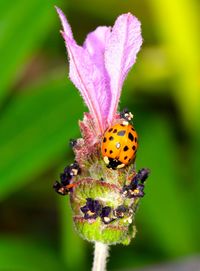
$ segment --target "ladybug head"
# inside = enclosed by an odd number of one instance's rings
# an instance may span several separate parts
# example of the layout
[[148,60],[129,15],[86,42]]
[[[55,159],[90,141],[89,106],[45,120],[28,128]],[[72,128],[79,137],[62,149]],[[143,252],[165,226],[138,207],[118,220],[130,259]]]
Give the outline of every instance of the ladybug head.
[[117,159],[109,158],[108,157],[109,162],[107,166],[108,168],[112,168],[113,170],[124,167],[124,164],[118,160]]

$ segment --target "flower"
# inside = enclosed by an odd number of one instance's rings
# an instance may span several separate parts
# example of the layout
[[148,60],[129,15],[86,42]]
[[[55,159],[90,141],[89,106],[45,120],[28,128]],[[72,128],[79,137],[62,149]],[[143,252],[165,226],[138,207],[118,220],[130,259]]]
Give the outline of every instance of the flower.
[[70,67],[69,74],[71,80],[80,92],[94,120],[96,132],[101,135],[108,126],[112,124],[116,114],[123,83],[129,71],[135,62],[137,53],[140,49],[142,41],[140,21],[130,13],[124,14],[118,17],[113,27],[100,26],[95,30],[87,35],[86,39],[83,46],[79,46],[74,39],[70,26],[62,11],[58,8],[56,8],[64,30],[61,33],[65,41],[66,46],[69,58]]
[[84,214],[84,216],[86,219],[97,218],[100,213],[101,209],[101,207],[100,203],[96,200],[90,199],[92,198],[87,198],[86,201],[86,205],[80,208],[80,209]]
[[[82,46],[78,45],[74,39],[70,26],[62,11],[58,8],[56,8],[63,27],[61,33],[64,39],[69,58],[69,77],[81,94],[90,112],[84,114],[84,120],[79,122],[82,138],[69,141],[75,155],[75,162],[64,170],[60,177],[60,182],[55,183],[54,188],[59,194],[64,195],[69,194],[71,206],[73,211],[73,220],[77,231],[83,238],[93,242],[100,242],[106,244],[115,244],[117,243],[128,244],[135,234],[134,217],[138,204],[140,198],[144,196],[144,182],[148,176],[149,170],[143,169],[136,173],[134,160],[130,163],[124,163],[122,167],[117,168],[119,161],[112,157],[112,164],[107,165],[102,158],[101,149],[101,144],[107,128],[113,125],[127,126],[133,115],[126,109],[119,113],[117,111],[123,83],[129,71],[135,62],[137,53],[140,49],[142,42],[140,22],[130,13],[120,15],[115,22],[113,27],[102,26],[87,35],[86,39]],[[136,153],[137,139],[137,134],[132,126],[128,126],[133,130],[127,133],[129,140],[130,153]],[[123,137],[126,132],[126,128],[122,131],[112,128],[107,131],[114,130],[119,137]],[[124,146],[123,150],[127,151],[129,146]],[[117,142],[116,148],[119,149],[121,145]],[[109,140],[114,139],[111,135]],[[128,156],[124,157],[127,162]]]

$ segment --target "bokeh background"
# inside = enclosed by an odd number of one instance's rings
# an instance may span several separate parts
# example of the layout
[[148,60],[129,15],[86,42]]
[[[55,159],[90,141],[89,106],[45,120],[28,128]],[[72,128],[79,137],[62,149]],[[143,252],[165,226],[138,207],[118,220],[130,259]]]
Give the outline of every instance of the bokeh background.
[[120,108],[127,106],[135,115],[134,122],[140,138],[140,145],[137,157],[137,168],[148,167],[152,170],[146,188],[146,195],[142,200],[136,218],[138,234],[129,247],[117,246],[111,248],[111,255],[108,265],[108,270],[118,270],[131,269],[169,262],[200,254],[200,236],[199,232],[200,216],[200,180],[199,176],[200,156],[200,47],[199,25],[200,2],[196,0],[84,0],[63,1],[43,0],[28,0],[6,1],[0,0],[0,167],[0,271],[23,271],[90,270],[92,259],[92,245],[80,239],[74,232],[68,198],[59,196],[52,190],[52,185],[66,165],[73,161],[73,154],[68,144],[69,139],[79,137],[78,119],[82,119],[83,113],[86,109],[77,91],[68,78],[67,58],[63,41],[59,33],[61,26],[54,8],[55,4],[63,9],[72,25],[74,34],[79,43],[83,42],[86,34],[99,25],[111,25],[119,14],[130,11],[140,19],[142,24],[144,42],[136,64],[127,78],[123,90]]

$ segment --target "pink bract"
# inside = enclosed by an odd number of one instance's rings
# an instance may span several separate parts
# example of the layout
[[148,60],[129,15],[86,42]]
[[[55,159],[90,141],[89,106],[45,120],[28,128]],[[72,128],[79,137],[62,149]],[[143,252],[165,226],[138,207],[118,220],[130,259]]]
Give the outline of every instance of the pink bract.
[[70,26],[63,12],[58,8],[56,8],[63,27],[62,35],[65,41],[66,46],[69,58],[69,75],[71,80],[80,92],[94,120],[95,126],[98,134],[102,134],[108,126],[112,125],[113,120],[116,114],[119,101],[124,80],[136,60],[136,56],[142,44],[141,25],[137,18],[130,13],[120,15],[115,22],[113,27],[102,26],[87,35],[86,39],[83,46],[79,46],[74,39]]

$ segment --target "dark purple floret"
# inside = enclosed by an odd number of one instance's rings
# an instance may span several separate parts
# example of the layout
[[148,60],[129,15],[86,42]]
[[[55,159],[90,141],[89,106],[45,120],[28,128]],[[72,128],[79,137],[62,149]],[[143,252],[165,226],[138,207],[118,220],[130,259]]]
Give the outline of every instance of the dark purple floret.
[[136,188],[133,192],[133,197],[143,197],[145,195],[144,190],[144,185],[143,184],[139,184],[137,188],[137,190]]
[[65,186],[69,184],[71,179],[71,176],[67,175],[69,174],[61,173],[60,176],[60,180],[62,185]]
[[114,215],[118,218],[123,218],[125,214],[128,210],[128,208],[123,205],[121,205],[116,208],[118,209],[115,209],[113,213],[114,213]]
[[68,185],[73,177],[80,173],[80,168],[77,162],[75,161],[74,163],[69,166],[65,167],[64,172],[65,173],[61,173],[60,176],[61,183],[64,185]]
[[73,174],[71,170],[71,166],[67,166],[66,168],[65,166],[64,173],[68,179],[71,179],[73,176]]
[[70,139],[69,144],[73,149],[75,147],[77,143],[77,139]]
[[129,112],[128,108],[124,108],[120,113],[120,117],[126,119],[125,115],[129,113]]
[[138,172],[133,178],[130,184],[124,186],[122,192],[125,196],[129,198],[142,197],[144,196],[144,183],[146,180],[151,170],[144,168],[138,171]]
[[104,223],[104,224],[108,224],[115,220],[115,218],[110,217],[111,211],[111,207],[107,206],[105,206],[104,208],[103,206],[100,216],[101,218]]
[[72,176],[74,176],[78,174],[80,174],[80,169],[79,165],[77,161],[74,161],[74,163],[70,165],[70,168]]
[[58,194],[62,195],[66,195],[69,191],[67,191],[63,185],[57,181],[56,181],[53,186],[53,188]]
[[136,188],[133,189],[131,185],[128,186],[124,186],[123,191],[123,193],[126,197],[131,198],[143,197],[145,195],[144,192],[144,185],[142,184],[138,184]]
[[106,206],[102,208],[102,211],[100,215],[103,219],[103,217],[108,217],[111,211],[111,207],[107,206]]
[[86,204],[91,211],[94,212],[99,212],[101,210],[101,206],[98,200],[94,200],[90,198],[87,198],[87,203]]
[[143,168],[139,170],[136,176],[137,176],[138,180],[142,181],[140,182],[142,183],[146,182],[145,181],[148,177],[150,173],[150,170],[146,168]]
[[124,108],[122,112],[120,112],[120,117],[127,121],[127,122],[131,121],[131,120],[133,117],[132,113],[127,109],[129,108]]
[[138,181],[137,174],[133,179],[128,187],[129,187],[129,189],[133,190],[137,188],[138,184]]
[[100,214],[102,207],[98,200],[94,200],[91,198],[87,198],[86,201],[87,199],[86,205],[80,208],[80,209],[84,214],[84,218],[86,219],[93,218],[97,218]]
[[124,185],[122,191],[122,193],[128,195],[126,194],[130,191],[134,191],[137,187],[138,185],[138,182],[136,181],[133,182],[133,181],[128,185]]
[[53,188],[56,190],[60,188],[61,188],[61,184],[57,181],[53,184]]
[[84,214],[88,212],[89,210],[88,206],[86,205],[80,208],[81,210]]

